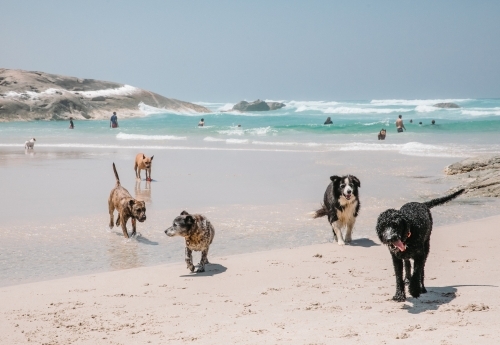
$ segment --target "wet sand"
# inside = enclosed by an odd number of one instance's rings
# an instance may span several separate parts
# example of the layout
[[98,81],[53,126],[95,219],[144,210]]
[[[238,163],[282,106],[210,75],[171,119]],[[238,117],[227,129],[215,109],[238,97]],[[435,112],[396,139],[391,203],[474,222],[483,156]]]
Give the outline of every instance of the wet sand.
[[229,256],[211,254],[206,274],[190,275],[184,264],[175,264],[145,267],[0,288],[2,303],[0,326],[1,344],[132,344],[231,344],[330,344],[339,341],[343,344],[410,344],[421,343],[444,344],[496,344],[500,342],[497,327],[500,321],[500,271],[497,266],[500,256],[497,246],[500,239],[498,228],[500,216],[435,228],[431,240],[431,251],[426,267],[426,285],[429,292],[416,299],[409,297],[404,304],[391,301],[395,288],[392,264],[387,248],[367,238],[358,239],[350,246],[343,247],[330,243]]
[[[0,286],[4,286],[86,274],[183,261],[183,240],[167,238],[162,232],[182,210],[206,214],[216,228],[216,237],[210,252],[215,255],[222,256],[332,242],[332,233],[326,219],[312,220],[309,213],[319,206],[330,175],[351,173],[360,178],[362,207],[354,232],[354,238],[375,238],[374,225],[379,212],[391,207],[399,207],[406,202],[427,200],[443,194],[457,183],[441,173],[444,166],[457,160],[453,158],[416,157],[382,152],[325,152],[154,150],[145,153],[155,155],[152,174],[154,182],[136,182],[133,167],[136,151],[127,149],[64,149],[35,147],[35,152],[27,154],[15,148],[0,151],[0,176],[4,182],[0,207],[4,212],[1,226],[0,258],[3,264],[0,274]],[[123,185],[136,197],[146,201],[148,220],[138,226],[140,236],[131,240],[124,240],[120,229],[108,230],[107,197],[115,182],[111,165],[115,161]],[[486,217],[498,213],[498,201],[493,199],[473,199],[462,197],[433,211],[435,223],[441,225]]]

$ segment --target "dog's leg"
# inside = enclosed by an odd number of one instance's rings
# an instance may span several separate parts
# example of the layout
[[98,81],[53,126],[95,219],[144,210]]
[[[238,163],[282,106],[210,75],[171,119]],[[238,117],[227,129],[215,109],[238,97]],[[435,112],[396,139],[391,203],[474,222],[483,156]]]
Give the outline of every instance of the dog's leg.
[[129,238],[129,236],[127,231],[126,224],[128,220],[128,217],[124,217],[120,215],[119,216],[119,217],[123,233],[125,238]]
[[332,223],[332,225],[333,230],[335,239],[337,240],[338,245],[342,245],[341,246],[345,245],[345,244],[340,227],[339,226],[338,222],[336,222]]
[[134,171],[136,175],[136,179],[141,177],[138,176],[138,166],[136,161],[134,164]]
[[194,272],[195,267],[192,262],[192,250],[190,250],[187,246],[185,249],[185,261],[187,265],[187,268],[192,272]]
[[120,226],[120,221],[121,223],[120,219],[120,215],[119,213],[116,220],[116,224],[114,225],[119,226]]
[[411,264],[410,260],[404,260],[405,276],[405,285],[409,285],[411,277]]
[[345,242],[348,243],[352,241],[352,232],[354,225],[354,221],[350,221],[347,225],[347,228],[345,238]]
[[430,249],[430,240],[427,240],[424,244],[424,260],[422,265],[421,276],[421,293],[427,293],[427,291],[424,284],[424,277],[425,265]]
[[424,254],[422,255],[414,258],[414,265],[413,274],[410,280],[409,291],[412,296],[416,298],[418,298],[420,295],[422,291],[421,285],[422,281],[422,274],[425,262],[425,259]]
[[131,235],[132,237],[136,235],[136,219],[132,218],[131,217],[132,228],[133,230]]
[[110,229],[112,229],[114,225],[114,218],[113,214],[115,209],[114,205],[111,200],[111,197],[108,201],[108,207],[110,219],[109,226]]
[[202,251],[201,258],[198,269],[197,268],[196,273],[206,272],[205,271],[204,267],[208,262],[207,256],[208,254],[208,249]]
[[403,279],[403,260],[399,259],[391,253],[396,279],[396,292],[394,296],[393,295],[393,300],[399,302],[404,302],[406,299],[405,291],[405,287]]

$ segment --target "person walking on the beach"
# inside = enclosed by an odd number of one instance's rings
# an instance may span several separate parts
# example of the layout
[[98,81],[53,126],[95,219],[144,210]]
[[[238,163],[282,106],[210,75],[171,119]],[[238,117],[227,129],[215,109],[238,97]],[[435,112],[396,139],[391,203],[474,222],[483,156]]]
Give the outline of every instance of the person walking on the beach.
[[113,114],[110,119],[110,127],[113,128],[117,128],[118,126],[118,122],[116,112],[113,112]]
[[69,129],[74,129],[73,119],[74,118],[70,117],[70,124]]
[[204,118],[203,118],[199,121],[198,125],[199,127],[203,127],[204,125]]
[[398,133],[403,132],[403,128],[405,131],[406,129],[403,123],[402,116],[403,115],[399,115],[399,116],[396,122],[397,131]]

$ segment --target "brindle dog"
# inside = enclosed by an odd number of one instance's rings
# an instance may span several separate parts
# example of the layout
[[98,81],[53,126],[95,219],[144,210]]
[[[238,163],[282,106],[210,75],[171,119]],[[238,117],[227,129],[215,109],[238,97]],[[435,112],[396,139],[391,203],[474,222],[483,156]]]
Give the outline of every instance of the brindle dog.
[[[171,237],[176,236],[181,236],[185,238],[186,247],[185,250],[185,260],[188,268],[192,272],[205,272],[204,265],[209,263],[207,256],[208,254],[209,247],[213,240],[215,231],[211,224],[205,216],[198,214],[191,215],[186,211],[182,211],[180,215],[174,219],[172,227],[168,228],[165,232],[166,235]],[[192,261],[192,251],[202,251],[201,260],[196,271]]]
[[130,217],[133,229],[131,236],[136,235],[136,220],[143,223],[146,219],[146,209],[144,201],[139,201],[133,198],[125,188],[121,186],[118,174],[114,162],[113,165],[113,169],[116,179],[116,185],[111,192],[108,201],[110,220],[109,226],[111,230],[114,226],[113,221],[114,210],[118,210],[118,215],[116,221],[116,227],[121,225],[123,233],[126,238],[129,238],[126,226],[128,220]]

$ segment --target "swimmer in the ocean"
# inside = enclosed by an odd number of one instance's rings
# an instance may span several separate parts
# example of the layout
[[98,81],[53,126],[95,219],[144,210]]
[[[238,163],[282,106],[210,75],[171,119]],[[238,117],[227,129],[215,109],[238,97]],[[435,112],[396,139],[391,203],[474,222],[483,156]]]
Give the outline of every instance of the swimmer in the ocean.
[[396,123],[397,131],[398,133],[403,132],[403,128],[405,131],[406,129],[403,123],[402,116],[403,115],[399,115],[397,120]]
[[74,129],[73,119],[74,118],[70,117],[70,124],[69,129]]
[[433,125],[435,125],[435,120],[432,120],[431,123]]
[[331,119],[331,117],[327,117],[326,122],[325,120],[324,125],[330,124],[334,124],[333,123]]
[[204,125],[204,118],[203,118],[199,121],[198,125],[199,127],[203,127]]

